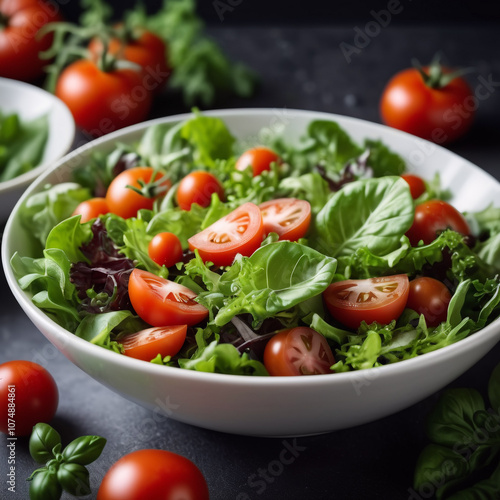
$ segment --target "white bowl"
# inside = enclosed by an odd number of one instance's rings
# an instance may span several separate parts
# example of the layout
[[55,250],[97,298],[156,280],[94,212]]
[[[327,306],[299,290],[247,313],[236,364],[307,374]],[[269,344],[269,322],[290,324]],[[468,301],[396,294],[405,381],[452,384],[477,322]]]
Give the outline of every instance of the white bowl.
[[[129,358],[88,343],[57,325],[32,304],[29,296],[20,289],[9,265],[9,259],[16,250],[26,252],[28,236],[20,230],[18,207],[27,197],[36,192],[47,182],[59,182],[69,179],[72,168],[81,163],[90,150],[110,151],[117,140],[122,142],[136,141],[151,123],[180,121],[188,116],[184,115],[161,119],[120,130],[66,156],[35,182],[21,198],[6,226],[2,250],[2,258],[8,282],[15,296],[26,313],[43,334],[74,363],[98,381],[133,401],[180,421],[215,430],[246,435],[285,436],[322,433],[366,423],[408,407],[442,388],[464,372],[485,355],[500,340],[500,320],[495,321],[484,329],[455,344],[413,359],[390,365],[356,372],[300,377],[250,377],[204,373],[157,365]],[[233,133],[240,138],[253,137],[260,128],[286,125],[290,139],[298,138],[312,119],[334,119],[359,141],[365,138],[381,139],[408,160],[422,176],[430,179],[439,170],[444,185],[457,195],[452,201],[460,210],[478,210],[500,199],[500,184],[492,177],[471,163],[440,147],[393,129],[359,120],[325,113],[289,110],[252,109],[216,111],[206,114],[223,118]]]
[[0,221],[5,221],[22,193],[30,183],[46,169],[68,152],[72,145],[75,133],[75,124],[71,113],[65,104],[59,99],[50,93],[42,89],[26,83],[0,77],[0,112],[5,113],[17,113],[23,121],[32,120],[48,113],[49,133],[44,153],[40,164],[28,172],[8,181],[0,182]]

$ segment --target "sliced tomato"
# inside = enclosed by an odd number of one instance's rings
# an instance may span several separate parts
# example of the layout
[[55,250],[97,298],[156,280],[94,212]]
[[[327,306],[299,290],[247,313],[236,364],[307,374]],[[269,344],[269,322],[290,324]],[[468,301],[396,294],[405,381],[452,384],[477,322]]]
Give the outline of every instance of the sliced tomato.
[[133,308],[142,319],[152,326],[194,325],[205,319],[208,315],[208,311],[205,307],[194,300],[198,296],[195,292],[184,286],[151,273],[136,268],[131,273],[128,286],[129,295]]
[[197,249],[203,261],[210,261],[219,266],[226,266],[231,265],[236,255],[241,254],[249,257],[260,245],[264,236],[264,227],[261,212],[258,206],[252,203],[246,203],[187,240],[191,251]]
[[125,336],[120,342],[124,350],[124,355],[146,361],[150,361],[160,354],[162,358],[169,356],[173,356],[179,352],[186,338],[187,329],[187,325],[175,325],[171,326],[157,327],[142,330]]
[[261,211],[264,225],[264,232],[267,234],[273,232],[278,234],[280,240],[284,240],[295,241],[305,236],[309,228],[311,217],[311,207],[308,201],[292,198],[282,198],[262,203],[259,207]]
[[398,275],[356,280],[345,280],[331,284],[323,293],[323,297],[332,316],[345,326],[356,330],[364,320],[368,325],[374,322],[382,324],[387,324],[399,317],[405,308],[409,293],[409,281],[407,275]]
[[330,368],[335,362],[334,356],[330,347],[324,336],[310,328],[304,327],[298,327],[286,330],[280,332],[270,339],[266,346],[264,353],[264,365],[271,376],[285,376],[312,375],[332,373]]

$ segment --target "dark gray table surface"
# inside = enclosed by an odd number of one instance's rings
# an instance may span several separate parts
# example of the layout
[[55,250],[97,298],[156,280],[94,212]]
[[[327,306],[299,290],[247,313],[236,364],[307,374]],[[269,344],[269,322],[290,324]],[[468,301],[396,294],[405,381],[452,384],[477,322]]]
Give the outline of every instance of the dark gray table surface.
[[[439,393],[399,413],[369,424],[324,435],[284,439],[255,438],[230,435],[197,428],[162,417],[118,396],[83,373],[47,342],[23,313],[8,289],[2,271],[0,281],[0,362],[16,359],[34,360],[47,367],[56,379],[60,392],[60,404],[53,423],[66,442],[80,435],[98,434],[107,438],[108,442],[100,459],[90,466],[93,499],[103,476],[113,462],[130,451],[150,447],[165,449],[181,454],[194,461],[206,476],[213,499],[351,499],[378,498],[386,500],[424,497],[412,492],[412,478],[417,456],[426,443],[424,425],[426,416],[437,400]],[[378,101],[384,85],[393,73],[408,66],[413,56],[427,62],[440,49],[445,62],[476,69],[467,77],[475,90],[484,78],[490,82],[490,94],[478,106],[476,124],[465,139],[448,147],[500,179],[500,81],[499,26],[429,27],[388,25],[347,61],[339,45],[343,42],[355,45],[356,26],[292,27],[230,27],[223,24],[210,32],[232,57],[246,62],[262,76],[259,92],[252,100],[233,99],[222,102],[219,107],[271,107],[281,114],[292,108],[320,110],[379,121]],[[0,438],[0,500],[28,499],[28,486],[22,482],[36,468],[27,451],[27,439],[19,439],[16,449],[18,493],[8,493],[3,473],[6,462],[5,438]],[[475,387],[484,393],[489,376],[500,357],[500,348],[499,344],[490,353],[451,385],[462,387]],[[156,103],[152,117],[186,110],[176,97],[168,95]],[[279,465],[280,454],[285,446],[295,446],[298,451],[293,464]]]

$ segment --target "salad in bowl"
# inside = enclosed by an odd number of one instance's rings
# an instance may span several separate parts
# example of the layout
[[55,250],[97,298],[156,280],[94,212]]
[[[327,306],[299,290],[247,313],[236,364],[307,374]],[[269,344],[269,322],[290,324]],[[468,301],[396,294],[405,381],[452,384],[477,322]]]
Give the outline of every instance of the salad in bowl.
[[[66,158],[22,198],[13,215],[19,231],[24,232],[24,245],[4,243],[4,258],[8,253],[10,285],[33,320],[44,315],[44,333],[78,364],[98,379],[106,378],[100,358],[151,375],[152,380],[164,377],[249,388],[254,383],[271,391],[291,385],[330,388],[356,380],[370,368],[393,377],[400,365],[407,376],[442,357],[440,381],[427,382],[413,395],[352,421],[351,425],[394,411],[436,390],[468,367],[497,342],[500,295],[497,254],[500,247],[500,209],[492,203],[500,188],[494,180],[480,205],[461,203],[456,194],[464,180],[453,171],[459,158],[438,147],[426,156],[431,167],[415,169],[410,160],[422,143],[406,134],[356,120],[318,113],[293,112],[286,124],[276,122],[270,109],[189,114],[141,125],[100,140]],[[348,425],[349,415],[342,416],[343,425],[328,418],[315,427],[292,424],[283,434],[323,431]],[[484,334],[486,338],[460,367],[443,368],[455,357],[464,357],[465,351],[453,348]],[[465,162],[457,168],[488,185],[487,174]],[[201,424],[190,416],[179,419],[223,430],[247,433],[227,425]],[[384,390],[378,375],[370,384],[370,392]],[[141,403],[138,387],[133,395],[122,387],[116,389]],[[281,433],[275,423],[260,435]],[[116,388],[116,376],[103,382]],[[60,336],[54,340],[46,330],[56,330]]]

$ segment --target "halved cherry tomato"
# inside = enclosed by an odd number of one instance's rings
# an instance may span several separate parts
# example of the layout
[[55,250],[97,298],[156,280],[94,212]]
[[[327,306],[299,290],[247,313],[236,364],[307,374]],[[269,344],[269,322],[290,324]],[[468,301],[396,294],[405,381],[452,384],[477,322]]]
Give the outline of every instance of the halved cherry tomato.
[[114,463],[105,475],[99,488],[96,500],[209,500],[209,490],[204,476],[195,464],[183,456],[165,450],[153,449],[144,449],[135,451],[124,456]]
[[219,266],[230,266],[238,253],[248,257],[261,245],[264,235],[263,222],[261,212],[258,206],[249,202],[239,207],[204,230],[190,238],[188,242],[191,250],[197,249],[203,261],[210,261]]
[[125,336],[120,341],[124,350],[124,355],[146,361],[150,361],[160,354],[162,358],[169,356],[173,356],[179,352],[186,338],[187,329],[187,325],[175,325],[171,326],[156,327],[143,330]]
[[159,265],[161,266],[170,267],[174,265],[182,260],[183,252],[181,241],[179,239],[175,234],[168,232],[163,232],[155,235],[148,246],[148,253],[151,259]]
[[152,273],[135,268],[131,273],[128,286],[129,295],[133,308],[142,319],[152,326],[194,325],[205,319],[208,315],[208,311],[205,307],[194,300],[197,294],[188,288],[172,281],[160,277]]
[[72,215],[81,215],[81,223],[84,223],[96,218],[100,215],[108,213],[109,209],[105,198],[96,197],[82,202],[77,206]]
[[411,281],[410,286],[407,307],[414,310],[419,314],[423,314],[425,318],[427,326],[436,326],[445,321],[447,317],[448,306],[451,299],[451,294],[445,284],[433,278],[427,277],[420,277]]
[[420,197],[426,190],[425,182],[422,178],[416,175],[412,174],[404,174],[400,176],[408,183],[410,190],[411,195],[414,200]]
[[274,162],[281,163],[281,158],[272,150],[266,147],[255,147],[244,152],[238,159],[235,166],[236,169],[242,171],[249,167],[251,167],[253,171],[253,176],[259,175],[266,170],[270,170],[270,165]]
[[368,324],[375,322],[382,324],[387,324],[399,317],[405,308],[409,292],[409,281],[407,275],[398,275],[356,280],[346,280],[333,283],[323,292],[323,297],[332,316],[347,327],[357,329],[363,320]]
[[264,232],[267,234],[273,232],[278,234],[280,240],[284,240],[295,241],[305,236],[309,228],[311,217],[311,207],[308,201],[292,198],[282,198],[265,202],[259,205],[262,215],[264,226]]
[[416,246],[421,239],[426,244],[430,244],[442,232],[447,229],[451,229],[466,236],[470,236],[470,229],[463,215],[451,205],[444,201],[440,200],[431,200],[418,205],[415,210],[414,222],[406,234],[413,246]]
[[176,194],[177,203],[181,209],[189,211],[193,202],[205,208],[210,205],[212,194],[216,192],[221,200],[224,196],[224,189],[218,179],[211,173],[204,171],[194,171],[185,176],[180,182]]
[[270,339],[265,348],[264,355],[264,365],[271,376],[286,376],[309,375],[325,374],[332,373],[330,368],[335,362],[332,351],[325,337],[314,330],[306,327],[298,327],[282,331]]
[[[150,167],[141,166],[128,169],[120,173],[110,184],[107,190],[106,197],[106,201],[109,211],[124,218],[135,217],[139,209],[152,209],[154,200],[163,195],[171,186],[171,181]],[[133,187],[145,192],[140,194],[127,186]],[[141,183],[147,185],[144,190]],[[158,185],[153,186],[153,182]]]

